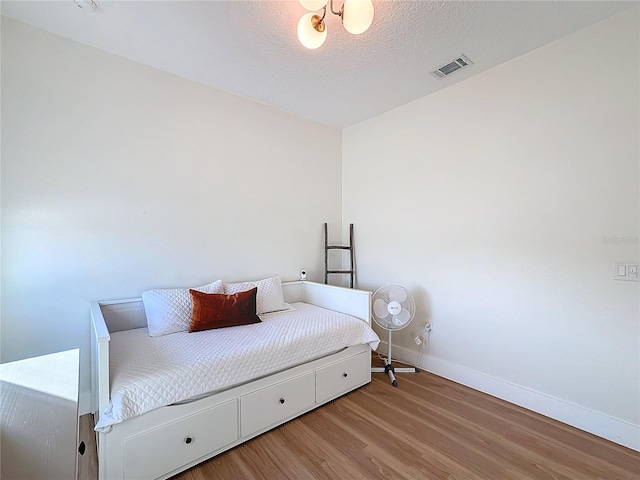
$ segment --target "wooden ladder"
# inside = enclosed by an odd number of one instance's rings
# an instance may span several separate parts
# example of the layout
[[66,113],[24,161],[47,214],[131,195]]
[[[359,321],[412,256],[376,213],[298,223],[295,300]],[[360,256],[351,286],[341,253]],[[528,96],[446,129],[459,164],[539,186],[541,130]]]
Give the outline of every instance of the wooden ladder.
[[[354,288],[355,267],[354,256],[353,229],[353,224],[350,224],[349,246],[339,245],[328,245],[328,227],[327,223],[324,223],[324,244],[325,248],[324,267],[325,272],[324,279],[324,283],[328,284],[328,275],[333,274],[346,275],[350,275],[350,288]],[[328,254],[329,250],[348,250],[350,253],[350,265],[348,270],[328,270]]]

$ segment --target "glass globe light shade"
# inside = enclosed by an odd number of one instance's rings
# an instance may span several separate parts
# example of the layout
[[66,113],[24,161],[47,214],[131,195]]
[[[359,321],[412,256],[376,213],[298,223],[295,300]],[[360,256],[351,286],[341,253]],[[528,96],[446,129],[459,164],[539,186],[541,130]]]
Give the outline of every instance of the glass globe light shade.
[[315,29],[313,16],[318,16],[312,12],[302,16],[298,24],[297,29],[298,37],[303,46],[309,49],[316,49],[323,45],[327,36],[327,29],[325,23],[323,31],[320,32]]
[[325,5],[326,5],[328,0],[299,0],[300,4],[306,9],[310,11],[317,11],[323,9]]
[[342,9],[342,22],[344,27],[349,33],[356,34],[364,33],[370,26],[374,17],[374,7],[371,0],[345,0]]

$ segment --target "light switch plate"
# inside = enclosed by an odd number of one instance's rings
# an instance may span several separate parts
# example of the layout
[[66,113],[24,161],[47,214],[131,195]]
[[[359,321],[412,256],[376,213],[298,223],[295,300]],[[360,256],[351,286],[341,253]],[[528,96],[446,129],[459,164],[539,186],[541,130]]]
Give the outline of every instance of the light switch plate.
[[638,267],[640,262],[636,261],[617,261],[614,263],[613,276],[613,280],[640,282],[640,278],[638,276]]

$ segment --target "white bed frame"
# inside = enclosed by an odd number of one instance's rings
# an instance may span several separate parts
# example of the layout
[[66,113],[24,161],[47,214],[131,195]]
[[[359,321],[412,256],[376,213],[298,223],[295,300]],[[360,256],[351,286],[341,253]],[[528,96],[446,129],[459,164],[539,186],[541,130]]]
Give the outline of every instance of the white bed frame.
[[[371,381],[371,351],[369,345],[359,345],[189,403],[164,407],[115,425],[109,433],[97,433],[100,480],[165,479],[246,441]],[[141,298],[123,300],[91,302],[92,330],[92,409],[97,423],[100,414],[110,402],[109,357],[110,333],[147,326]],[[370,324],[370,292],[300,281],[283,283],[283,291],[286,303],[303,302],[354,316]]]

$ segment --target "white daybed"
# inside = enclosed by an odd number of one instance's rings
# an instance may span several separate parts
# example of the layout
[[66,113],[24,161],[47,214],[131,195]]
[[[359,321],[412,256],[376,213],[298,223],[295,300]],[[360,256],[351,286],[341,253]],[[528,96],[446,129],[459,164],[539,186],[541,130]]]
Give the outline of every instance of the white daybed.
[[[100,480],[164,479],[172,476],[340,396],[371,381],[371,349],[369,344],[352,346],[323,357],[191,402],[166,406],[114,425],[108,433],[97,433]],[[91,303],[92,327],[92,376],[93,412],[96,423],[110,402],[109,348],[110,333],[146,327],[146,319],[142,299],[131,299]],[[370,292],[344,288],[309,282],[290,282],[281,284],[286,303],[302,302],[353,316],[370,324]]]

